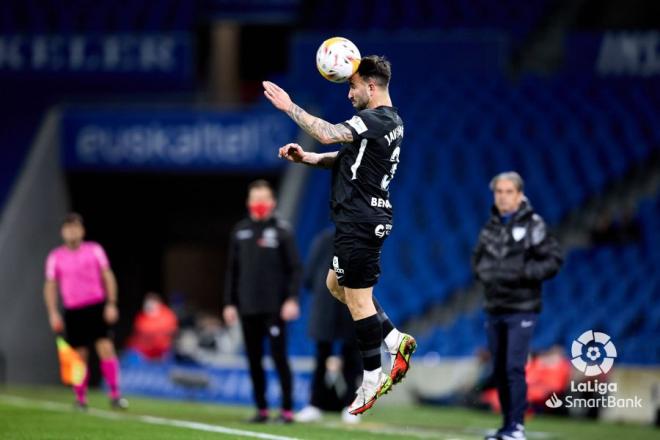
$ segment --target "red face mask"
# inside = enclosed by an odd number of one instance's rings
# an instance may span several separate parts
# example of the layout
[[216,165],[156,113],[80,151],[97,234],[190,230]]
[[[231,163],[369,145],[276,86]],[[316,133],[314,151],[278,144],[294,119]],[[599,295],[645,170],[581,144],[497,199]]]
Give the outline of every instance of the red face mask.
[[274,204],[271,202],[255,202],[248,205],[248,209],[252,218],[259,221],[266,219],[270,216],[274,208]]

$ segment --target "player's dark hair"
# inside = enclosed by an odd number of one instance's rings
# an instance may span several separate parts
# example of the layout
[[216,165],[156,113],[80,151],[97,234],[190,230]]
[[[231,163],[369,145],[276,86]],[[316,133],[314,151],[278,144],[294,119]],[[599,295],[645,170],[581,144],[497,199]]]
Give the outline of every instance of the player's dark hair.
[[378,86],[385,88],[388,86],[391,76],[391,63],[383,56],[371,55],[362,58],[357,71],[362,78],[367,79],[373,79]]
[[83,218],[79,213],[74,212],[71,212],[67,213],[62,222],[62,226],[72,224],[77,224],[84,225]]
[[267,180],[263,179],[259,179],[252,182],[248,185],[248,194],[254,189],[266,188],[270,190],[271,194],[275,197],[275,193],[271,184]]

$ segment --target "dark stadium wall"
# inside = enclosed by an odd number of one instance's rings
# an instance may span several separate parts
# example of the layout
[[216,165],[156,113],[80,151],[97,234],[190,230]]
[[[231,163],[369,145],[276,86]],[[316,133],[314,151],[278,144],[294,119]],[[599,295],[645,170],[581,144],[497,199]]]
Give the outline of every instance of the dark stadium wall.
[[0,316],[0,382],[19,383],[55,383],[59,377],[55,340],[49,327],[42,294],[44,278],[44,262],[50,249],[59,244],[59,224],[69,204],[63,174],[59,165],[58,150],[55,143],[58,122],[56,113],[50,112],[42,124],[24,166],[3,210],[0,225]]

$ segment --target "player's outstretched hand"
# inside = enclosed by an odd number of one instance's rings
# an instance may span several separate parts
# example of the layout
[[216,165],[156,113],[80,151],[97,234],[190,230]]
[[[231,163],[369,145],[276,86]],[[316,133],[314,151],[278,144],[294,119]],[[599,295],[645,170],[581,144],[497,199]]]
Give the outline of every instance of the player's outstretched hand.
[[269,81],[263,81],[262,84],[264,88],[264,94],[276,108],[282,111],[287,111],[291,106],[292,102],[287,92],[274,83]]
[[298,163],[302,162],[305,154],[305,152],[299,144],[293,143],[289,143],[279,149],[279,157],[286,159],[290,161]]

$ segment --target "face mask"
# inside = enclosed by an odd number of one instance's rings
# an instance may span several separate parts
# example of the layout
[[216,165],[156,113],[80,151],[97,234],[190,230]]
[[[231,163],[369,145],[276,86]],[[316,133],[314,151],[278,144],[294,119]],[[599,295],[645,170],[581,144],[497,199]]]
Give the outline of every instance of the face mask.
[[274,207],[272,203],[268,202],[256,202],[249,204],[248,208],[250,213],[250,216],[254,219],[259,221],[268,218],[271,214]]

